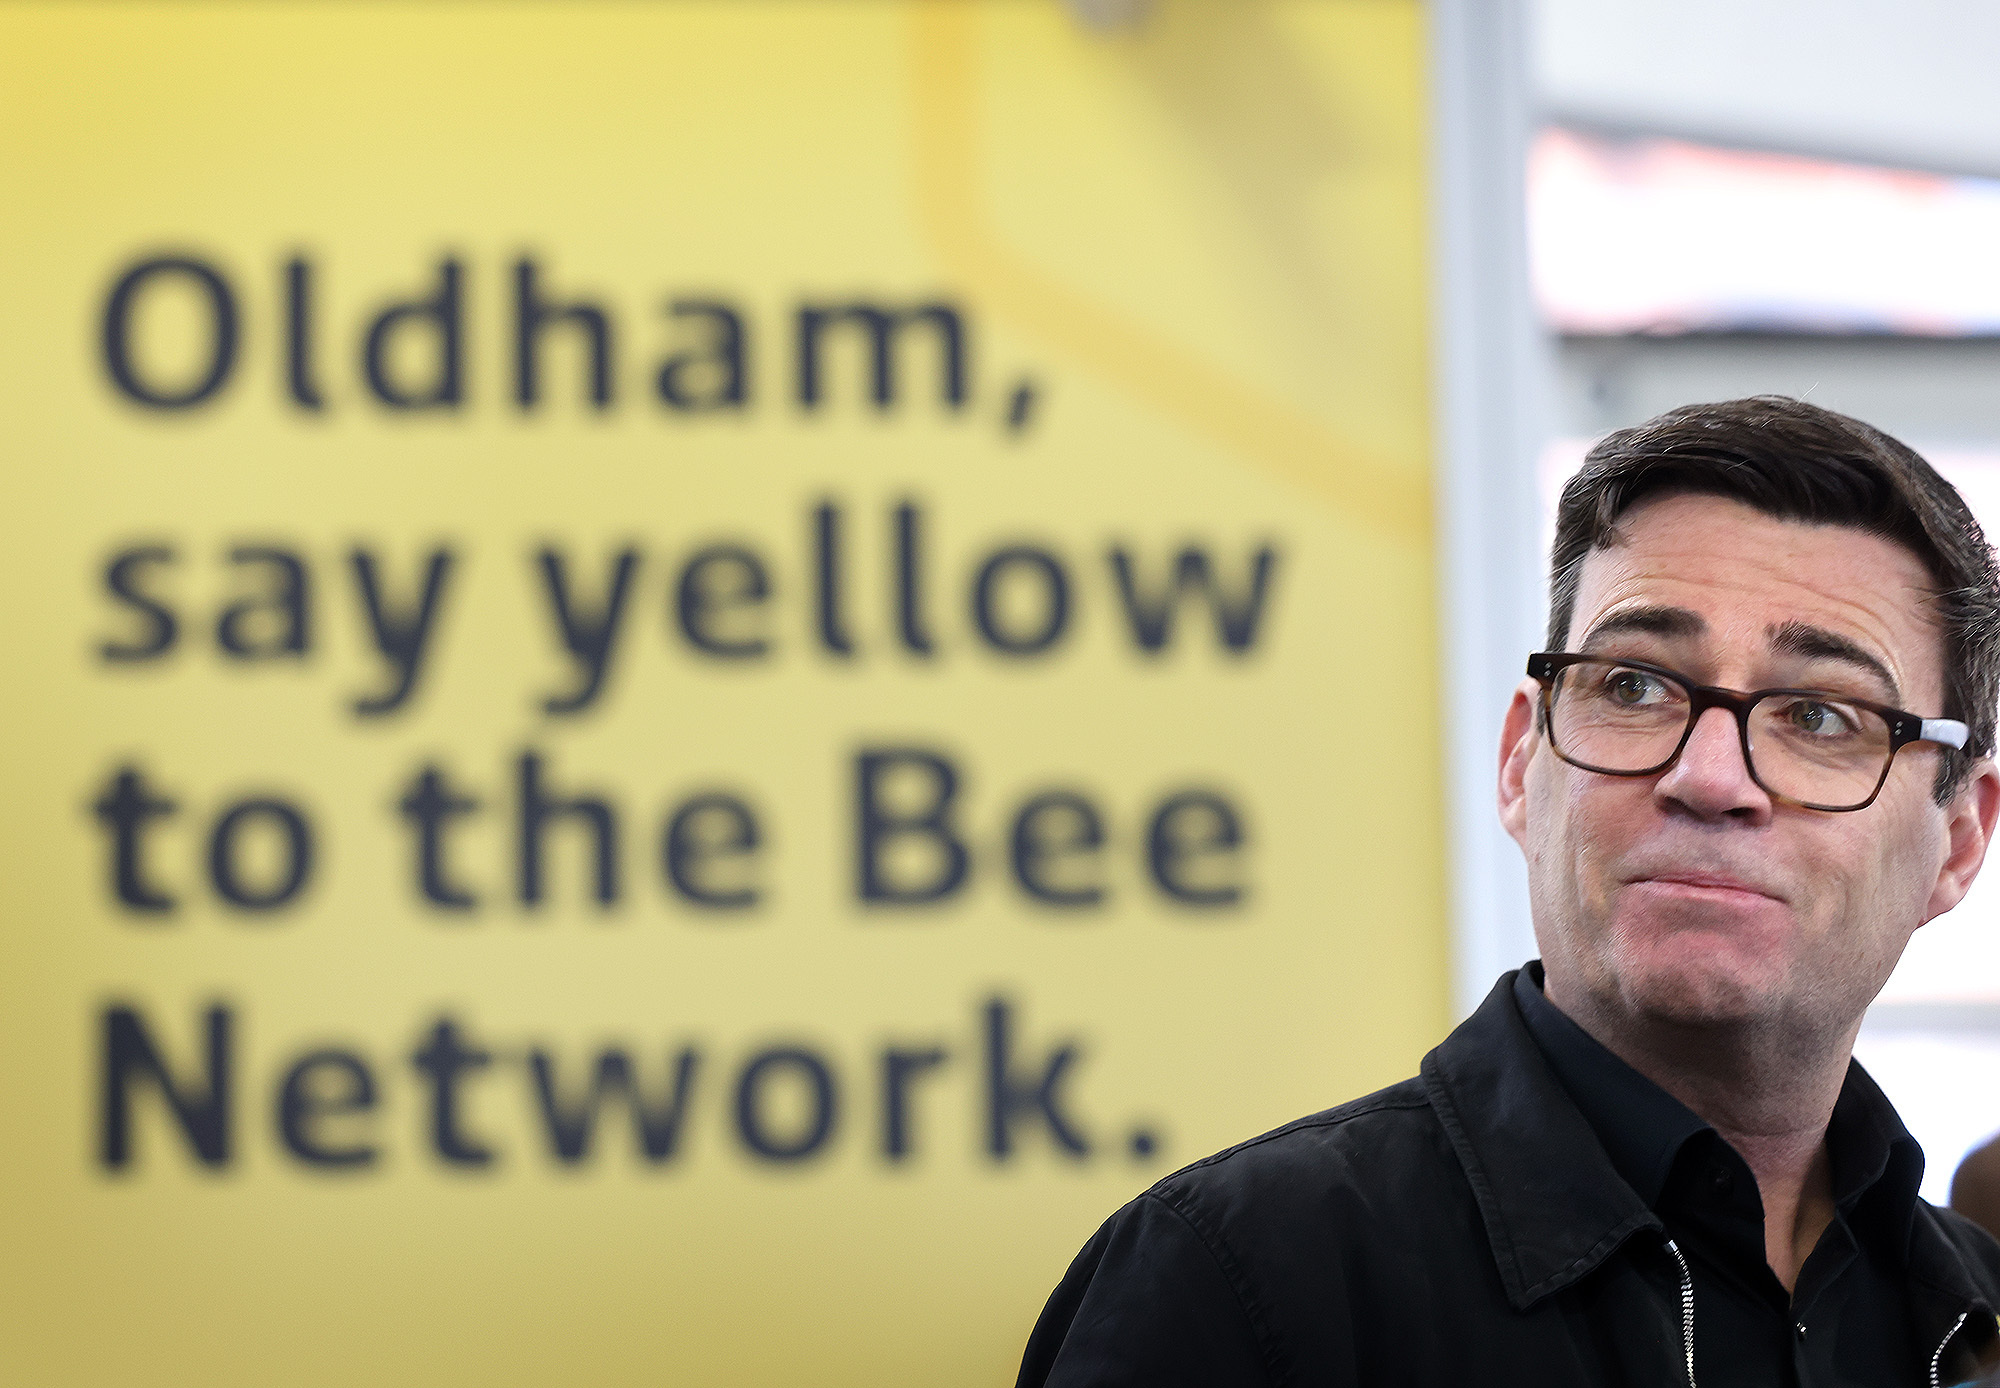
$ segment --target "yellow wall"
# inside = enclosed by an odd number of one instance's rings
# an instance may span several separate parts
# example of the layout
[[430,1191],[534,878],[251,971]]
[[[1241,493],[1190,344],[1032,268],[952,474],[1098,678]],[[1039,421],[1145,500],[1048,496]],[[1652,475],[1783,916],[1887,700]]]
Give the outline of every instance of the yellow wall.
[[[1427,424],[1422,30],[1410,0],[1166,3],[1140,34],[1091,34],[1054,3],[10,4],[1,9],[0,397],[8,458],[0,1068],[0,1359],[23,1384],[1001,1383],[1068,1256],[1114,1206],[1185,1160],[1406,1074],[1447,1023]],[[967,882],[938,903],[857,900],[857,757],[920,748],[953,764]],[[462,399],[449,408],[389,409],[361,369],[370,322],[435,290],[447,257],[462,276]],[[556,1154],[533,1075],[538,1053],[573,1110],[594,1056],[616,1046],[655,1107],[693,1055],[673,1152],[647,1160],[617,1099],[579,1161]],[[818,407],[798,401],[800,310],[860,303],[956,312],[965,355],[962,401],[945,399],[939,314],[904,329],[892,404],[876,409],[855,325],[826,333]],[[521,902],[519,778],[530,753],[554,791],[603,798],[618,817],[616,902],[598,904],[585,826],[548,828],[543,902]],[[600,305],[613,334],[609,405],[590,404],[577,325],[545,333],[536,406],[515,403],[515,264],[527,256],[550,296]],[[1260,549],[1271,569],[1240,652],[1191,590],[1161,651],[1140,649],[1112,558],[1125,553],[1145,598],[1192,546],[1240,607]],[[682,865],[710,890],[754,889],[751,907],[700,908],[668,882],[661,840],[675,806],[721,790],[755,814],[756,851]],[[404,612],[432,553],[451,555],[414,691],[384,713],[354,710],[391,683],[361,599],[357,550]],[[580,683],[553,618],[540,551],[557,555],[583,618],[600,611],[618,554],[635,556],[601,691],[576,713],[545,709]],[[402,797],[427,765],[481,804],[448,826],[444,865],[478,907],[427,904]],[[1010,869],[1013,816],[1052,789],[1086,796],[1102,816],[1102,848],[1077,848],[1071,810],[1028,826],[1067,852],[1027,866],[1052,888],[1102,887],[1097,905],[1038,904]],[[177,409],[138,402],[109,373],[105,323],[119,277],[138,269],[117,338],[139,392],[189,394],[212,359],[211,308],[192,270],[198,262],[228,288],[237,350],[212,395]],[[1006,1153],[991,1150],[993,1018],[1001,1017],[1016,1092],[1070,1046],[1052,1101],[1088,1150],[1065,1151],[1029,1095],[1009,1109]],[[411,1060],[442,1020],[491,1060],[455,1085],[457,1161],[433,1134],[437,1083]],[[744,401],[696,411],[661,400],[658,375],[716,404],[716,314],[669,314],[671,300],[725,304],[744,327]],[[438,386],[438,323],[409,313],[387,328],[384,373],[407,395]],[[691,557],[718,544],[754,554],[769,582],[759,602],[740,558],[696,570],[696,629],[764,652],[723,658],[691,642],[675,596]],[[925,654],[899,632],[896,508],[916,516]],[[142,1071],[147,1046],[228,1143],[205,1160]],[[1232,806],[1242,844],[1197,851],[1220,821],[1200,808],[1169,818],[1161,866],[1148,857],[1149,818],[1190,789]],[[1006,550],[987,596],[999,639],[1032,646],[1060,570],[1066,621],[1039,652],[1000,650],[974,619],[978,571]],[[820,630],[820,507],[837,517],[840,655]],[[936,839],[903,834],[881,871],[906,889],[940,870]],[[904,1063],[904,1152],[888,1152],[885,1052],[944,1054]],[[281,564],[246,547],[294,555],[307,576],[303,635],[275,601]],[[284,901],[285,842],[277,800],[310,830],[310,869]],[[309,277],[301,382],[291,380],[287,265]],[[94,811],[128,769],[175,811]],[[227,1031],[226,1092],[204,1093],[210,1009]],[[813,1142],[813,1064],[834,1086],[830,1128]],[[881,788],[905,812],[936,786],[906,774]],[[279,1095],[300,1058],[334,1051],[298,1076],[289,1140]],[[121,899],[113,849],[122,831],[140,855]]]

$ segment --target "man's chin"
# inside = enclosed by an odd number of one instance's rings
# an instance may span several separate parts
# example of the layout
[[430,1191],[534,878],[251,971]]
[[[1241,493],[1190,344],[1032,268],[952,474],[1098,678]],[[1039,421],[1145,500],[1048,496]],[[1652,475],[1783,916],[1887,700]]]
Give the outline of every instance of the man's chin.
[[1786,907],[1767,898],[1739,901],[1731,894],[1719,905],[1694,892],[1695,900],[1684,900],[1672,893],[1628,892],[1610,938],[1613,972],[1625,1007],[1634,1015],[1689,1026],[1728,1026],[1765,1018],[1785,988],[1784,965],[1794,926]]
[[1777,985],[1765,961],[1734,959],[1732,950],[1714,948],[1705,952],[1674,951],[1664,956],[1627,961],[1618,971],[1618,988],[1629,1014],[1673,1026],[1700,1028],[1731,1028],[1754,1023],[1770,1016]]

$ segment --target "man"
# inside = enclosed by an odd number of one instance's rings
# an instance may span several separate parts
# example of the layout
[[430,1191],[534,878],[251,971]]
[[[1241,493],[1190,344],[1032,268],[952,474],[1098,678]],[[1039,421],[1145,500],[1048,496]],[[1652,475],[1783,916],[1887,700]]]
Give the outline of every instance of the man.
[[1682,409],[1604,439],[1563,494],[1553,555],[1548,651],[1534,656],[1506,715],[1498,783],[1499,815],[1526,855],[1540,962],[1504,976],[1479,1010],[1424,1060],[1419,1077],[1254,1140],[1169,1177],[1114,1216],[1086,1246],[1051,1299],[1026,1349],[1022,1385],[1134,1384],[1939,1385],[1963,1382],[1999,1349],[2000,1243],[1917,1197],[1923,1158],[1884,1096],[1849,1056],[1863,1015],[1917,927],[1958,903],[1981,866],[2000,808],[1992,758],[2000,664],[2000,573],[1964,502],[1915,452],[1862,423],[1793,400],[1766,397]]

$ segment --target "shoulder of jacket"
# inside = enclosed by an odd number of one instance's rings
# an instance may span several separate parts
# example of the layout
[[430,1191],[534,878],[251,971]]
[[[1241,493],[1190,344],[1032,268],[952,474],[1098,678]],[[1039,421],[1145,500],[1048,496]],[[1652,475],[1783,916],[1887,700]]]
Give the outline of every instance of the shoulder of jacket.
[[1430,1100],[1421,1079],[1412,1078],[1330,1109],[1298,1119],[1195,1162],[1161,1179],[1147,1193],[1179,1208],[1184,1199],[1208,1191],[1251,1183],[1262,1186],[1281,1183],[1292,1172],[1323,1182],[1331,1165],[1341,1165],[1353,1154],[1381,1155],[1381,1143],[1399,1129],[1436,1128]]
[[1958,1212],[1920,1199],[1916,1207],[1916,1218],[1930,1222],[1937,1234],[1953,1247],[1979,1284],[1979,1289],[1993,1305],[2000,1308],[2000,1241],[1981,1226]]

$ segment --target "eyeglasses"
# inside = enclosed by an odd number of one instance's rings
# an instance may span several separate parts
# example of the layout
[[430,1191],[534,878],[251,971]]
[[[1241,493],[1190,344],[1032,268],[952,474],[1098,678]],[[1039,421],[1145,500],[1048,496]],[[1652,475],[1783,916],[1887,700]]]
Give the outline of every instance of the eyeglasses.
[[1711,707],[1728,709],[1737,721],[1745,764],[1753,780],[1775,799],[1813,810],[1841,812],[1863,809],[1878,796],[1898,749],[1921,740],[1962,750],[1970,732],[1965,722],[1929,718],[1840,694],[1804,689],[1768,689],[1746,692],[1696,684],[1678,672],[1643,662],[1572,653],[1537,653],[1528,658],[1527,673],[1542,685],[1544,726],[1556,755],[1579,768],[1608,775],[1645,776],[1663,772],[1679,758],[1700,716]]

